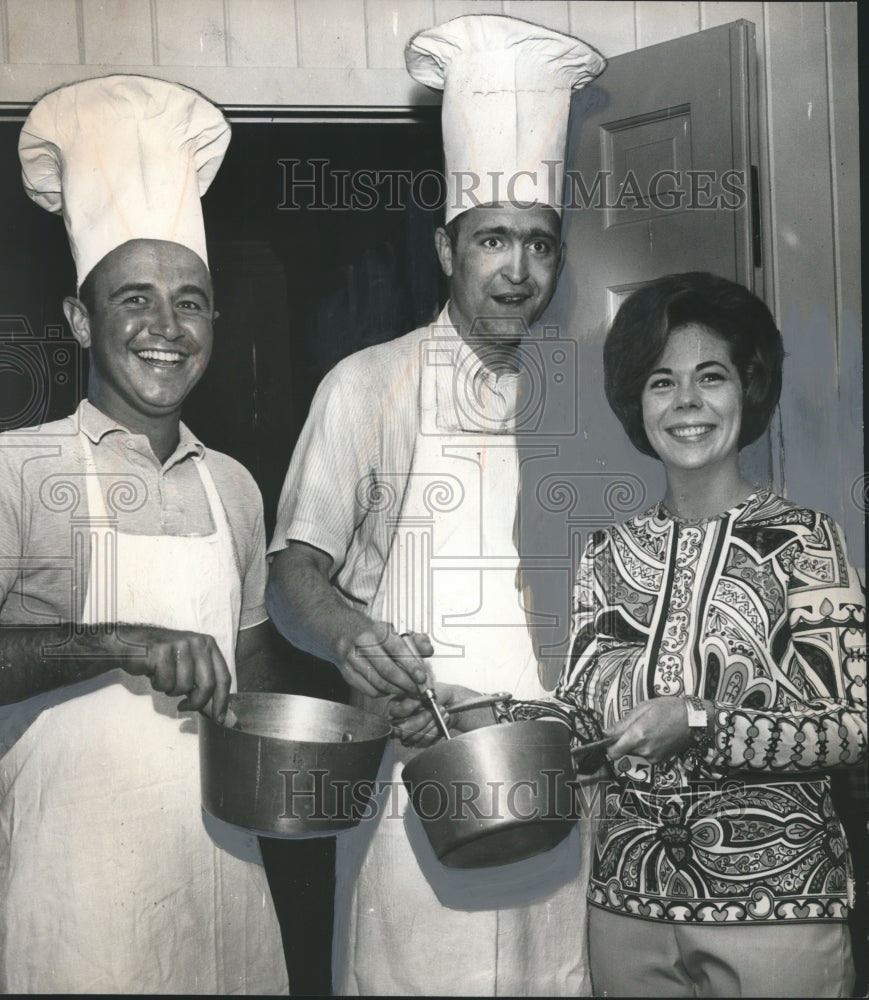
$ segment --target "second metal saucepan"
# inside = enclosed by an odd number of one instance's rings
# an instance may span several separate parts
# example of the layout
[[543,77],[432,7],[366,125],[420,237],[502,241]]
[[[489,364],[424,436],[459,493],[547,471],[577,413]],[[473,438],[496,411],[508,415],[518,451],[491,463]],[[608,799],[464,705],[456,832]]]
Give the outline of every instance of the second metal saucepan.
[[474,868],[508,864],[548,850],[567,837],[576,820],[572,813],[573,793],[569,783],[574,776],[568,728],[557,721],[535,720],[504,723],[480,728],[441,741],[425,749],[404,766],[402,775],[414,808],[441,863],[450,868]]

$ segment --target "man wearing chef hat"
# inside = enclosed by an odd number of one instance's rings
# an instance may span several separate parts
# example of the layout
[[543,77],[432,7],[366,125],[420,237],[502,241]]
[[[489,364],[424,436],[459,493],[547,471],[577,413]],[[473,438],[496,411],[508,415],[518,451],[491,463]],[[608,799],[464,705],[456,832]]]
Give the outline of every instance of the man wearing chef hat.
[[25,189],[39,205],[64,217],[77,270],[79,293],[63,302],[74,335],[90,356],[88,395],[71,417],[3,436],[0,452],[0,703],[0,989],[5,992],[286,993],[287,981],[280,936],[263,869],[251,860],[256,842],[215,825],[211,839],[200,808],[196,719],[177,710],[203,709],[222,722],[237,673],[263,651],[265,562],[261,500],[250,474],[230,458],[206,449],[180,421],[181,405],[209,363],[215,315],[200,200],[222,162],[230,127],[216,107],[190,89],[147,77],[113,76],[79,82],[48,94],[35,105],[22,130],[19,146]]
[[[564,258],[560,234],[560,183],[571,92],[603,71],[603,58],[574,38],[505,16],[470,15],[416,35],[406,47],[407,67],[416,80],[443,89],[443,128],[447,183],[446,226],[436,233],[437,254],[450,286],[450,300],[432,325],[345,359],[323,379],[294,452],[280,501],[267,596],[271,616],[290,641],[338,664],[358,699],[401,724],[406,744],[419,744],[431,738],[430,716],[417,711],[419,690],[433,678],[447,713],[458,686],[534,699],[543,693],[517,585],[518,556],[514,540],[518,480],[517,437],[522,431],[523,341],[552,298]],[[338,837],[334,985],[336,993],[459,995],[587,994],[583,887],[576,834],[547,854],[497,870],[451,871],[438,864],[408,804],[399,773],[414,749],[391,743],[382,777],[393,780],[375,818]]]

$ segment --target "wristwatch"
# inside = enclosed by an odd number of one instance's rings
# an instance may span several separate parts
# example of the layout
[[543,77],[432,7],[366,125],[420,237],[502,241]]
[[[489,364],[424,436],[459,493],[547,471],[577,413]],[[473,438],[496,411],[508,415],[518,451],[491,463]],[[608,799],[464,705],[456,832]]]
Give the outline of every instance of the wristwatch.
[[707,710],[702,699],[692,695],[685,695],[685,701],[687,710],[690,739],[688,752],[693,759],[694,765],[698,766],[704,759],[710,744],[708,733],[708,727],[709,719]]

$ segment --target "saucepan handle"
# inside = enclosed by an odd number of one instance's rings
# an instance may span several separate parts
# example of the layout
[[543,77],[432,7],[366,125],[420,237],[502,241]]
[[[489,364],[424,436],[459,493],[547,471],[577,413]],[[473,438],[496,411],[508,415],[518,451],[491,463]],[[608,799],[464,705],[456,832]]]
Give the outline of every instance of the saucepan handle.
[[588,775],[593,774],[609,762],[606,752],[607,748],[616,742],[617,737],[612,735],[574,748],[571,752],[575,769],[578,774]]
[[449,705],[448,709],[450,713],[454,713],[477,708],[490,706],[500,702],[506,703],[512,701],[512,695],[507,692],[499,692],[492,694],[480,695],[466,700],[453,705]]
[[475,696],[457,704],[448,706],[450,712],[455,713],[476,708],[491,707],[496,723],[510,722],[515,721],[511,708],[512,694],[508,692],[496,692],[498,693]]

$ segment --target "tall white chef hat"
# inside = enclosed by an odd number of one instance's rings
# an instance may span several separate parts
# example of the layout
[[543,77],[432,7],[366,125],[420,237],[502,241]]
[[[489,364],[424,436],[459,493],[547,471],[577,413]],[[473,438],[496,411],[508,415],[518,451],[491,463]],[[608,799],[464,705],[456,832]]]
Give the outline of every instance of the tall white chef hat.
[[33,107],[22,129],[18,145],[25,190],[35,202],[52,213],[63,214],[80,285],[95,265],[109,252],[131,239],[149,238],[179,243],[194,251],[207,264],[206,242],[200,199],[218,170],[230,139],[230,126],[220,111],[194,90],[155,78],[131,75],[114,75],[81,81],[50,92]]
[[443,90],[442,123],[447,185],[446,222],[476,205],[498,202],[543,203],[561,211],[564,154],[571,94],[603,72],[607,61],[595,50],[578,39],[520,19],[497,15],[465,15],[414,35],[404,49],[407,69],[416,81]]

